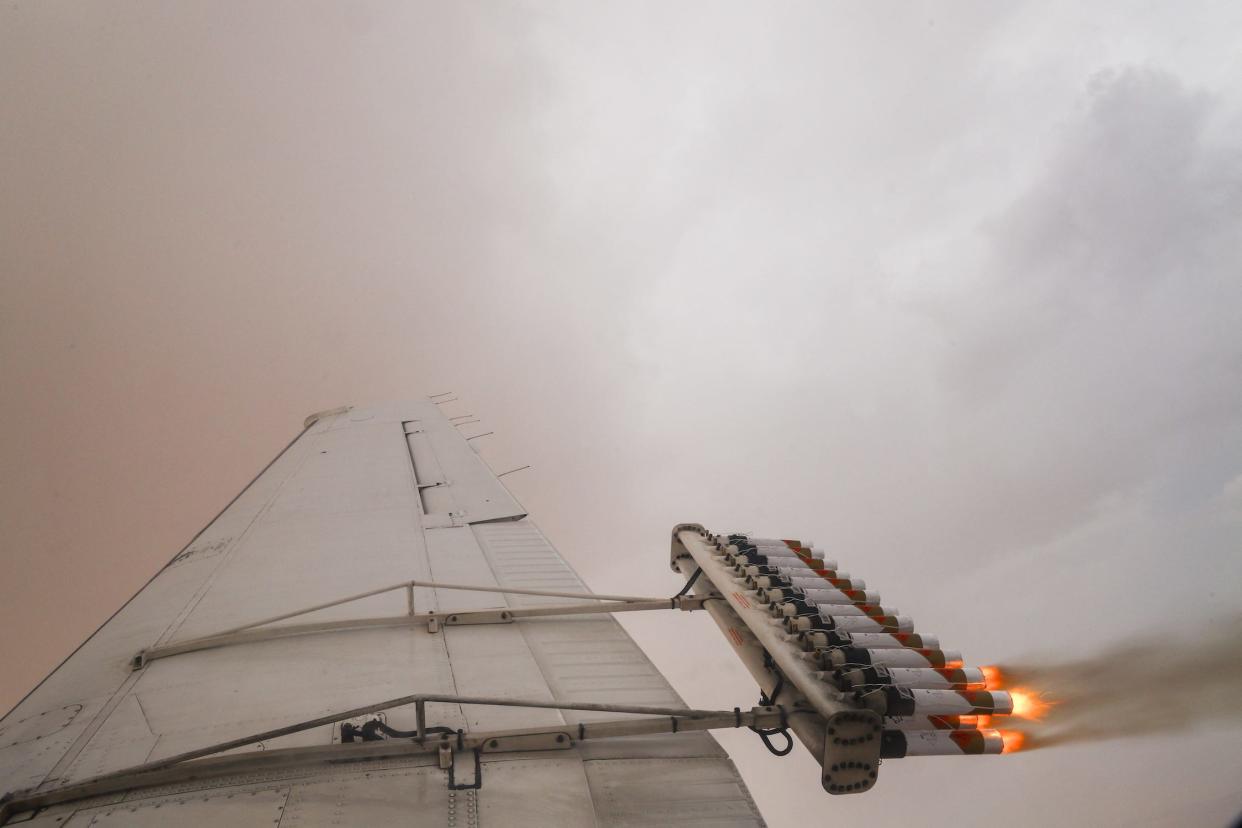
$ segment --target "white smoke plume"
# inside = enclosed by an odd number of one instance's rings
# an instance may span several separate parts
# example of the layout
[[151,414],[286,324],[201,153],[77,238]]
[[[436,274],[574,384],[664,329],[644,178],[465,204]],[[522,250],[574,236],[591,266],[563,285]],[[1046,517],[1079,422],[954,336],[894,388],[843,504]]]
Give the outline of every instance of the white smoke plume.
[[1192,638],[1156,634],[1141,641],[1127,642],[1099,655],[1074,661],[999,665],[1005,688],[1033,693],[1048,706],[1041,718],[1005,724],[1025,734],[1024,749],[1076,742],[1099,741],[1181,729],[1205,721],[1242,718],[1242,615]]

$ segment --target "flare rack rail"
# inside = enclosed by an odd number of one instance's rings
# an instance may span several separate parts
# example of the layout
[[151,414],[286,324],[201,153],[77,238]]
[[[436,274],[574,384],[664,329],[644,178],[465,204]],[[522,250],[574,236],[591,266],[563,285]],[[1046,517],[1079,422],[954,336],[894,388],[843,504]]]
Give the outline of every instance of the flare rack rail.
[[921,755],[973,755],[1002,753],[1003,741],[998,731],[979,727],[980,716],[1012,712],[1012,701],[1006,691],[987,691],[980,670],[963,667],[960,652],[939,649],[937,638],[913,633],[913,620],[878,604],[879,595],[841,571],[808,542],[779,539],[755,539],[743,534],[714,535],[698,524],[681,524],[672,532],[671,567],[694,583],[692,595],[708,597],[704,605],[760,688],[762,701],[788,707],[790,729],[822,765],[822,785],[831,794],[861,793],[876,785],[881,759]]

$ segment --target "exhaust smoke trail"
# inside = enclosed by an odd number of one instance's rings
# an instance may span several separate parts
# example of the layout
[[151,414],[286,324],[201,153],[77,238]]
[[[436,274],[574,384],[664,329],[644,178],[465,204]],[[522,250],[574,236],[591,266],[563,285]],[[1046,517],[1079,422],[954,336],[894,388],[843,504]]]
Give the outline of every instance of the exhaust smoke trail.
[[992,727],[1009,728],[1005,749],[1025,750],[1077,742],[1099,741],[1173,730],[1209,720],[1242,719],[1242,615],[1192,639],[1169,637],[1124,643],[1093,657],[1058,663],[1017,663],[991,668],[989,687],[1003,686],[1015,695],[1015,712]]

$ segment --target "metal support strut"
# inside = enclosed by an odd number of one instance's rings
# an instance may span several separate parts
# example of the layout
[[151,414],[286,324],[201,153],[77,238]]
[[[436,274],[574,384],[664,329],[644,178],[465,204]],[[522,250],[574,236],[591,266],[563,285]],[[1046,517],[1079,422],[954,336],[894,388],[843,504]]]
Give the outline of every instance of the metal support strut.
[[[120,792],[239,774],[267,772],[312,764],[437,754],[442,767],[450,772],[449,784],[456,790],[478,788],[481,784],[482,753],[569,749],[586,740],[642,735],[685,733],[729,727],[773,728],[785,721],[787,713],[779,705],[721,711],[627,705],[474,697],[445,694],[416,694],[342,711],[178,754],[170,757],[42,791],[18,791],[0,803],[0,825],[13,814]],[[424,705],[430,702],[637,714],[647,717],[577,723],[576,727],[540,727],[469,733],[426,727]],[[413,703],[419,722],[415,737],[304,747],[284,748],[220,755],[235,749]],[[476,768],[474,783],[457,783],[452,770],[453,751],[475,753]],[[434,730],[439,738],[429,738]]]
[[[308,634],[370,628],[396,627],[423,624],[429,633],[435,633],[443,626],[510,623],[523,618],[677,609],[690,611],[702,608],[704,598],[695,596],[679,596],[660,598],[456,584],[412,580],[365,592],[253,622],[209,635],[148,648],[136,654],[131,663],[135,671],[158,659],[211,648],[264,641]],[[583,599],[586,603],[566,605],[416,613],[413,589],[417,587],[504,594]],[[398,590],[406,591],[407,614],[400,615],[269,626],[278,622]]]

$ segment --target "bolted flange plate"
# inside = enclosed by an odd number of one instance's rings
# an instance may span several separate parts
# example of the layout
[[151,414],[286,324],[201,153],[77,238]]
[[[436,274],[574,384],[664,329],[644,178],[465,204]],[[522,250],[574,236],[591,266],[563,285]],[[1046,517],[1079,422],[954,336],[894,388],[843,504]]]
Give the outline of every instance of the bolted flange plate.
[[869,710],[841,711],[827,720],[821,784],[831,794],[862,793],[872,788],[877,780],[880,758],[882,720],[878,714]]

